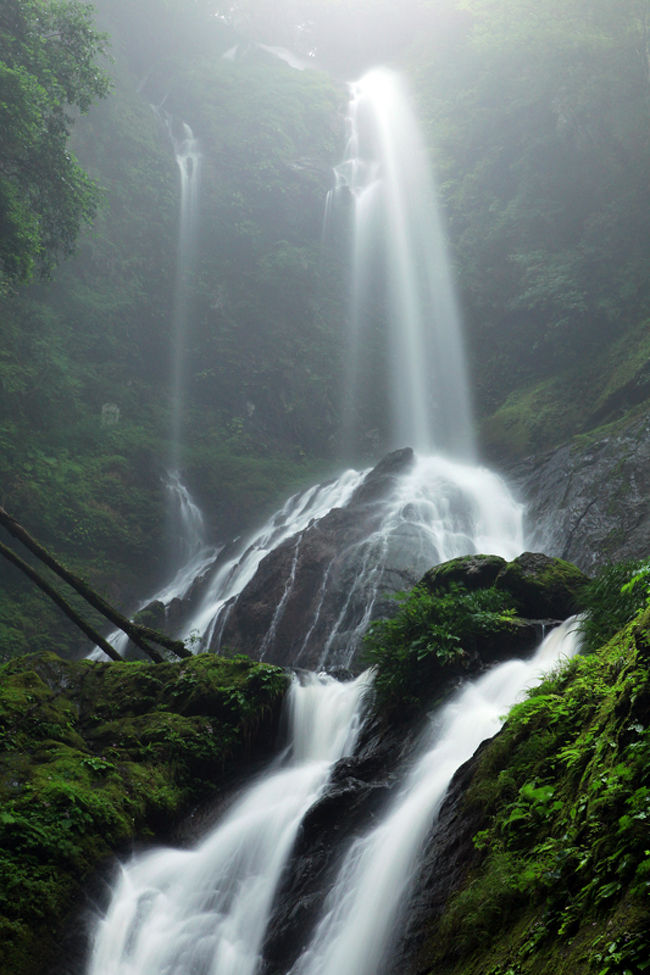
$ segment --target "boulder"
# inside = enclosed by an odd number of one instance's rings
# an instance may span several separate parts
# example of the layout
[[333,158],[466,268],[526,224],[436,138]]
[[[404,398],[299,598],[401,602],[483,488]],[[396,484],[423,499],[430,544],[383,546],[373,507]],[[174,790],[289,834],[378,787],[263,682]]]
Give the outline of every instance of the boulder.
[[494,580],[495,587],[510,594],[520,614],[528,618],[562,620],[581,609],[581,593],[588,580],[587,576],[574,565],[562,559],[549,557],[541,553],[525,552],[513,561],[504,565]]

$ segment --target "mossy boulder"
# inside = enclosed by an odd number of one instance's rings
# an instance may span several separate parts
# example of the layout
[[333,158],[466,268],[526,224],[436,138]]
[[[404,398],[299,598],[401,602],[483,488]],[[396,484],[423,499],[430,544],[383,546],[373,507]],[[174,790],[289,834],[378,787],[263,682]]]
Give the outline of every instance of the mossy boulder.
[[521,556],[506,564],[497,575],[494,583],[495,587],[507,593],[512,597],[519,612],[529,618],[546,618],[562,620],[582,609],[582,591],[590,579],[573,564],[558,558],[552,558],[541,553],[524,552]]
[[497,555],[470,555],[457,558],[435,567],[425,574],[421,582],[431,594],[449,591],[454,585],[469,591],[493,587],[509,596],[519,616],[528,619],[545,619],[562,620],[580,610],[582,603],[582,592],[589,579],[582,571],[569,562],[540,553],[526,552],[509,562]]
[[458,585],[469,591],[493,586],[500,572],[507,566],[506,560],[500,556],[492,555],[469,555],[456,558],[436,566],[427,572],[421,582],[430,592],[440,592],[449,590],[453,585]]
[[11,661],[0,670],[0,975],[38,975],[47,969],[61,931],[89,876],[102,862],[138,839],[155,838],[169,829],[192,804],[217,793],[220,785],[233,770],[274,743],[288,677],[279,669],[241,658],[224,659],[208,653],[177,664],[70,662],[46,652]]
[[406,714],[430,705],[448,691],[454,682],[500,660],[529,654],[540,641],[545,626],[561,621],[583,607],[582,594],[588,579],[579,569],[567,562],[538,553],[525,553],[511,562],[494,555],[471,555],[457,558],[430,569],[409,594],[400,594],[401,606],[392,617],[374,624],[365,640],[366,659],[377,668],[376,685],[379,711]]

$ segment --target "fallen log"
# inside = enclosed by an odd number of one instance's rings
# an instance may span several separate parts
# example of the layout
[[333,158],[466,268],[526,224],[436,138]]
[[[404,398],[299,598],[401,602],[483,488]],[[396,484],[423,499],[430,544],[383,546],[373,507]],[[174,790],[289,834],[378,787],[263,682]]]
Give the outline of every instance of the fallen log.
[[161,662],[163,658],[147,641],[154,642],[182,658],[190,658],[192,655],[182,641],[173,639],[148,627],[137,624],[120,614],[79,577],[72,573],[61,564],[20,525],[4,508],[0,506],[0,524],[15,538],[19,541],[41,561],[80,595],[101,614],[129,637],[137,646],[152,659]]

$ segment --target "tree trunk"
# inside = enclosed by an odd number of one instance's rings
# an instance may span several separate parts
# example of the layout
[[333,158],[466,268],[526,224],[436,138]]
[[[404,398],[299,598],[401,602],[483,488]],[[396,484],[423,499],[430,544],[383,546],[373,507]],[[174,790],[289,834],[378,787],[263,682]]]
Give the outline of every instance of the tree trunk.
[[25,562],[12,550],[0,542],[0,554],[17,567],[49,597],[75,625],[79,627],[92,642],[101,648],[103,652],[113,660],[122,661],[121,657],[113,647],[87,623],[82,619],[60,594],[49,585],[29,564]]
[[168,649],[177,656],[189,659],[192,655],[182,641],[173,639],[155,630],[135,623],[120,614],[81,579],[70,572],[50,555],[4,508],[0,506],[0,524],[64,581],[74,589],[91,605],[117,627],[127,634],[132,641],[150,657],[158,662],[163,660],[162,656],[145,641],[150,640]]

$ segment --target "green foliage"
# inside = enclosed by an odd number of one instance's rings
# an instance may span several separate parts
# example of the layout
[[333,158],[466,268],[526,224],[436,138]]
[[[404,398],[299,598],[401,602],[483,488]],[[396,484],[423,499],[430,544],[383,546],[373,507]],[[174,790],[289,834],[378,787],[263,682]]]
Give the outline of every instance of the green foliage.
[[[515,971],[518,975],[579,972],[609,975],[644,971],[648,960],[648,903],[650,860],[647,837],[650,797],[647,775],[650,747],[647,707],[650,696],[647,635],[650,609],[646,607],[597,652],[576,658],[549,676],[511,711],[503,730],[481,753],[466,801],[466,814],[479,818],[484,825],[473,838],[479,857],[458,892],[448,904],[428,956],[438,975]],[[631,588],[646,588],[646,571],[632,577]]]
[[585,613],[582,625],[585,636],[585,650],[593,651],[605,643],[640,611],[646,606],[650,597],[650,562],[645,561],[615,563],[605,566],[584,590],[585,606]]
[[54,655],[40,654],[0,667],[0,870],[4,881],[0,887],[0,970],[25,975],[41,972],[56,946],[57,929],[93,868],[137,838],[149,837],[166,828],[194,802],[214,794],[230,769],[257,748],[271,741],[287,679],[280,670],[239,657],[227,660],[207,654],[179,664],[125,664],[65,663]]
[[[200,261],[193,290],[193,329],[188,338],[188,393],[183,423],[184,475],[220,540],[241,531],[291,489],[323,471],[337,414],[337,331],[329,326],[343,318],[344,299],[334,271],[325,290],[319,284],[320,207],[328,179],[327,164],[338,153],[338,113],[343,91],[314,71],[304,75],[263,54],[242,66],[216,59],[213,32],[173,31],[188,13],[187,4],[100,4],[102,18],[115,32],[111,43],[117,59],[112,96],[94,107],[74,128],[74,150],[103,189],[107,203],[79,244],[78,254],[59,268],[56,280],[2,301],[3,341],[0,356],[0,470],[6,507],[48,546],[128,612],[136,600],[159,582],[165,497],[162,479],[168,456],[173,293],[177,235],[178,177],[168,133],[149,105],[168,94],[167,107],[193,123],[204,151]],[[0,651],[5,658],[35,647],[76,653],[76,636],[11,570],[1,566]],[[101,422],[104,403],[118,406],[120,421],[110,428]],[[154,41],[165,36],[168,51],[158,63]],[[191,39],[201,38],[199,57]],[[260,153],[249,151],[259,136]],[[146,90],[136,90],[146,75]]]
[[392,618],[374,623],[365,639],[365,657],[377,672],[375,686],[382,703],[400,703],[408,707],[429,702],[436,683],[444,679],[445,668],[462,669],[464,660],[477,651],[481,638],[507,630],[515,615],[508,594],[492,588],[471,591],[452,583],[447,591],[433,594],[424,586],[417,586],[407,594],[399,594],[400,608]]
[[4,133],[0,153],[0,293],[12,284],[28,282],[37,270],[46,275],[51,271],[58,252],[70,253],[82,223],[89,221],[97,210],[98,191],[70,154],[68,142],[75,109],[85,112],[92,101],[108,94],[108,80],[96,61],[105,48],[105,39],[92,28],[92,6],[73,0],[4,0],[0,21],[0,127]]

